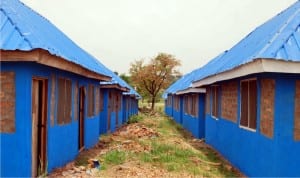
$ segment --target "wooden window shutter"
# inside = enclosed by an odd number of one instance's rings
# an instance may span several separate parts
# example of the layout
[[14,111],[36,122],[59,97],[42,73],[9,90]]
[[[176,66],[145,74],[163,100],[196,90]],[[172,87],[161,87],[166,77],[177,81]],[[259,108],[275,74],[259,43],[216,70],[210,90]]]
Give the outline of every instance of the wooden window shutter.
[[95,111],[96,115],[98,115],[100,110],[100,88],[99,87],[95,87],[95,91],[96,89],[95,94]]
[[95,104],[94,91],[94,86],[91,84],[89,84],[88,87],[88,117],[90,117],[94,116],[95,112],[95,107],[94,102]]
[[70,123],[71,121],[72,109],[71,111],[72,101],[72,84],[71,80],[65,80],[66,84],[65,82],[65,94],[66,98],[65,105],[65,123]]
[[72,109],[71,111],[72,98],[72,81],[64,78],[59,78],[58,81],[58,95],[57,114],[57,123],[59,124],[63,124],[70,123],[71,121],[71,115]]
[[212,115],[215,117],[219,117],[219,93],[220,91],[219,86],[212,86],[212,91],[211,89],[212,97]]
[[57,123],[60,124],[64,124],[64,116],[65,118],[64,109],[66,104],[65,103],[65,80],[62,78],[58,78],[58,96],[57,100],[58,98],[57,111]]
[[78,104],[79,100],[79,95],[78,90],[79,92],[78,82],[76,82],[74,86],[74,119],[77,120],[78,120],[79,110],[79,102]]
[[205,104],[205,108],[206,114],[210,114],[210,89],[208,86],[206,89]]
[[54,126],[55,120],[55,111],[56,95],[56,78],[55,74],[52,74],[51,77],[51,95],[50,108],[51,106],[50,111],[50,122],[51,126]]
[[247,127],[248,125],[248,111],[249,113],[248,108],[248,89],[249,85],[248,81],[242,81],[241,84],[241,114],[240,125],[245,126]]
[[257,107],[257,84],[256,80],[252,80],[250,81],[249,82],[249,113],[249,127],[253,129],[256,129]]
[[103,93],[103,92],[100,88],[100,111],[103,111],[104,100]]

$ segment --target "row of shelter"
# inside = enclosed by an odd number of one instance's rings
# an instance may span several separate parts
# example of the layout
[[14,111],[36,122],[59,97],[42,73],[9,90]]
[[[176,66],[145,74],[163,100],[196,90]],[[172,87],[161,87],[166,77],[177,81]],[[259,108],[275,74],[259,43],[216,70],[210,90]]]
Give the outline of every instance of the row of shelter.
[[289,176],[296,177],[300,176],[300,47],[300,0],[257,28],[229,50],[222,53],[203,66],[185,75],[170,86],[163,95],[165,99],[165,113],[190,132],[196,137],[205,139],[206,143],[210,145],[217,150],[236,167],[247,176],[264,177],[268,176],[277,177]]
[[0,79],[0,104],[1,108],[0,121],[1,162],[0,177],[35,177],[45,172],[50,172],[55,168],[60,167],[73,160],[81,150],[92,148],[98,141],[101,134],[112,132],[126,122],[130,117],[138,112],[138,100],[140,96],[134,89],[96,59],[78,46],[50,22],[18,0],[0,0],[0,58],[1,64]]

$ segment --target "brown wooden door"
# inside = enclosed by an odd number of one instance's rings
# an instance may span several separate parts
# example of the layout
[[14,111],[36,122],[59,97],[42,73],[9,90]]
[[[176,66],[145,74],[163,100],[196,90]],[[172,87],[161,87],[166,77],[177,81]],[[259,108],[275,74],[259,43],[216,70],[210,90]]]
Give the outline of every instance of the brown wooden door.
[[80,87],[79,98],[80,99],[79,102],[79,137],[78,144],[79,142],[78,148],[80,151],[83,150],[84,146],[84,114],[85,98],[85,91],[84,87]]
[[32,176],[35,177],[40,175],[46,172],[46,161],[47,142],[47,88],[48,90],[47,83],[47,79],[33,78],[32,83]]

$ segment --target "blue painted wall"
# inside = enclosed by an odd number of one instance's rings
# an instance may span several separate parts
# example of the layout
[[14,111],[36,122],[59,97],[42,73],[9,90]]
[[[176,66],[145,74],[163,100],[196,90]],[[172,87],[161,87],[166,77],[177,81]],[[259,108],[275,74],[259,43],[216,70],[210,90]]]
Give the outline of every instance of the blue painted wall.
[[[172,117],[173,117],[173,107],[172,109],[173,105],[173,99],[171,101],[171,105],[169,105],[165,104],[165,112],[167,116]],[[169,96],[168,94],[168,97],[172,97],[173,98],[170,94]],[[167,103],[166,101],[165,103]]]
[[[15,84],[16,90],[15,120],[16,132],[7,134],[5,133],[0,133],[1,147],[1,177],[13,176],[18,177],[22,176],[31,177],[31,133],[32,129],[31,120],[31,82],[33,76],[48,78],[48,110],[47,133],[47,154],[48,172],[51,172],[54,168],[62,166],[75,158],[78,153],[78,120],[74,120],[74,112],[73,95],[72,98],[72,122],[64,125],[56,125],[56,117],[54,126],[51,126],[50,121],[50,116],[51,74],[56,74],[56,77],[61,76],[66,77],[72,80],[72,83],[78,81],[80,86],[86,86],[90,83],[97,85],[98,81],[89,79],[70,73],[34,63],[26,62],[17,62],[15,63],[1,62],[1,71],[14,71],[16,80]],[[92,118],[85,117],[85,147],[88,148],[92,146],[97,142],[99,134],[99,115]],[[88,103],[86,97],[86,103]]]
[[[205,94],[199,94],[198,97],[199,104],[198,107],[198,116],[193,116],[183,112],[182,125],[185,129],[191,132],[194,137],[199,138],[204,138],[205,132],[205,114],[204,116],[205,103],[204,105]],[[184,101],[183,104],[184,106]]]
[[127,96],[126,95],[122,95],[122,105],[123,115],[122,122],[123,124],[127,122],[128,121],[128,117],[127,113],[128,113],[126,106],[127,102]]
[[100,127],[99,125],[100,130],[99,131],[100,135],[103,134],[107,133],[107,125],[108,109],[108,89],[105,89],[101,88],[101,90],[103,98],[103,109],[100,113],[100,123],[99,121]]
[[[212,118],[210,114],[206,114],[206,127],[205,134],[206,142],[214,147],[232,163],[245,174],[249,176],[300,176],[300,171],[299,167],[300,163],[300,142],[293,140],[295,104],[294,98],[295,94],[295,80],[300,79],[300,75],[267,74],[256,76],[258,80],[257,127],[256,131],[250,131],[239,127],[240,114],[240,108],[238,108],[238,122],[236,123],[221,118],[217,119]],[[274,130],[274,135],[272,139],[268,138],[260,133],[260,89],[259,82],[261,78],[272,78],[276,80],[275,87]],[[238,106],[240,106],[240,96],[238,96]]]
[[[103,109],[101,112],[101,118],[99,124],[100,129],[98,133],[103,134],[107,133],[108,132],[107,127],[108,122],[107,121],[108,116],[109,112],[108,114],[109,93],[111,91],[112,93],[117,92],[123,93],[120,90],[104,88],[102,88],[101,91],[103,94],[103,101],[104,99]],[[118,126],[116,121],[117,117],[117,116],[116,111],[112,110],[110,113],[110,132],[114,132],[117,128],[122,126],[124,117],[123,115],[124,113],[123,108],[124,110],[123,103],[123,97],[121,97],[121,104],[120,108],[117,112],[118,112]],[[126,110],[125,114],[127,112]]]

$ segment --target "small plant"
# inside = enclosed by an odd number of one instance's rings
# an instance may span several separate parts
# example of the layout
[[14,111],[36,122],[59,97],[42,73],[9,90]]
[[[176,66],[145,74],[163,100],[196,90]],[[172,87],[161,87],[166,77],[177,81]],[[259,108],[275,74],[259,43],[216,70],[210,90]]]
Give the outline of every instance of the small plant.
[[80,155],[76,158],[75,163],[75,165],[78,166],[86,166],[88,163],[89,156],[85,155]]
[[48,173],[47,171],[48,169],[48,160],[46,163],[45,168],[43,168],[43,164],[41,160],[41,158],[39,158],[39,162],[40,162],[38,169],[38,177],[46,177]]
[[110,164],[114,164],[116,165],[124,163],[124,162],[126,159],[126,153],[123,151],[114,150],[112,151],[107,153],[104,158],[105,163]]
[[143,120],[143,117],[140,115],[135,115],[131,116],[127,122],[127,124],[136,123],[141,122],[139,121]]

